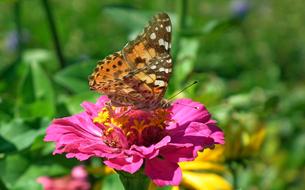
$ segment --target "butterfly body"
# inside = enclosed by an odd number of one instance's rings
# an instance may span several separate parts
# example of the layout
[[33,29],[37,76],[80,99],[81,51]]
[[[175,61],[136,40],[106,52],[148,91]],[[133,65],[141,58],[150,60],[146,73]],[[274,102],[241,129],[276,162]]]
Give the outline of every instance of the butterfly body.
[[135,109],[148,110],[155,110],[153,109],[168,107],[169,103],[163,98],[166,90],[172,69],[172,61],[170,53],[171,39],[171,23],[169,17],[166,13],[159,13],[150,21],[149,25],[145,28],[143,33],[139,35],[136,39],[130,42],[120,51],[108,56],[97,64],[98,65],[89,79],[89,83],[90,89],[99,92],[108,96],[111,101],[111,105],[120,107],[121,106],[131,106]]

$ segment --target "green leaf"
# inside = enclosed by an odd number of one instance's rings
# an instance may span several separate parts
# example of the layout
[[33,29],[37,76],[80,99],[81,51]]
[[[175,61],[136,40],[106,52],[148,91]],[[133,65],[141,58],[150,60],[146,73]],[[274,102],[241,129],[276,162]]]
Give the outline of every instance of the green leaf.
[[55,111],[55,93],[50,80],[46,73],[43,69],[41,65],[42,57],[34,53],[25,56],[22,66],[24,70],[22,74],[18,88],[17,112],[21,117],[30,118],[42,117],[46,116],[50,117],[54,115]]
[[26,125],[25,125],[23,121],[19,119],[15,120],[14,120],[9,123],[2,123],[0,127],[0,138],[2,142],[0,145],[0,152],[4,153],[8,153],[13,152],[17,150],[19,151],[29,147],[33,142],[38,135],[39,135],[40,131],[32,129]]
[[67,67],[64,69],[55,74],[55,82],[56,82],[60,85],[70,90],[75,93],[81,93],[79,92],[89,91],[88,82],[88,76],[92,73],[93,69],[96,65],[96,61],[89,61],[91,62],[76,63]]
[[[2,135],[0,132],[0,154],[3,153],[13,152],[17,150],[17,148],[14,144],[2,137]],[[0,129],[1,131],[1,127]]]
[[56,164],[48,165],[34,165],[32,164],[18,179],[14,185],[14,189],[21,189],[21,190],[25,189],[38,190],[42,189],[42,185],[36,182],[37,178],[43,176],[62,176],[67,174],[71,171],[61,166]]
[[7,188],[4,182],[2,180],[0,176],[0,189],[3,190],[7,190]]
[[35,95],[36,100],[41,100],[44,107],[41,110],[39,104],[38,107],[37,111],[40,110],[40,111],[45,110],[47,111],[42,115],[50,116],[54,115],[55,111],[55,98],[54,89],[53,89],[50,81],[46,74],[42,69],[39,64],[35,63],[34,62],[31,66],[33,78],[33,82]]
[[198,39],[192,38],[182,38],[180,46],[181,48],[178,55],[177,60],[174,66],[174,73],[172,81],[175,81],[175,84],[178,84],[180,89],[182,84],[186,84],[184,82],[186,81],[188,76],[190,75],[194,68],[196,58],[198,49],[199,47],[199,43]]
[[13,156],[8,156],[3,160],[0,161],[0,169],[1,167],[0,174],[3,182],[4,182],[8,189],[11,189],[15,184],[24,172],[26,171],[30,164],[30,162],[26,159],[20,155],[11,155]]
[[[206,105],[216,105],[220,102],[224,95],[226,86],[224,81],[222,79],[215,76],[208,75],[205,75],[206,80],[201,80],[199,75],[203,76],[201,75],[203,74],[198,74],[198,76],[196,79],[201,81],[199,85],[197,86],[199,86],[196,91],[196,96],[195,94],[194,99],[200,101]],[[197,76],[196,74],[195,77]]]
[[39,133],[33,142],[31,146],[30,151],[32,152],[36,151],[39,152],[39,155],[44,156],[52,155],[52,151],[53,152],[55,148],[55,144],[53,143],[47,143],[44,141],[45,133],[45,132],[47,128],[51,122],[49,119],[44,118],[44,119],[39,120],[41,121],[40,124]]
[[119,175],[117,174],[112,174],[107,176],[106,176],[103,181],[102,186],[102,190],[113,190],[111,189],[120,190],[124,190],[124,188],[119,178]]
[[33,49],[25,51],[23,58],[23,61],[26,63],[38,63],[44,67],[47,71],[54,71],[58,69],[59,68],[59,64],[55,57],[50,51],[43,49]]
[[135,173],[131,174],[126,172],[120,171],[116,171],[119,176],[120,180],[121,181],[123,185],[125,190],[137,190],[148,189],[150,183],[150,179],[145,175],[143,170],[140,170]]
[[105,8],[104,7],[104,12],[116,22],[125,28],[132,30],[135,30],[135,28],[142,29],[152,15],[153,14],[147,14],[147,12],[145,12],[130,8],[126,7],[117,7],[109,6]]
[[174,187],[170,186],[166,186],[162,187],[157,187],[157,190],[170,190]]
[[25,189],[37,190],[42,188],[42,186],[36,182],[37,178],[41,176],[61,176],[69,174],[70,169],[60,165],[56,164],[36,164],[31,161],[24,156],[25,155],[11,155],[0,161],[0,175],[5,185],[10,189],[14,189],[27,190]]

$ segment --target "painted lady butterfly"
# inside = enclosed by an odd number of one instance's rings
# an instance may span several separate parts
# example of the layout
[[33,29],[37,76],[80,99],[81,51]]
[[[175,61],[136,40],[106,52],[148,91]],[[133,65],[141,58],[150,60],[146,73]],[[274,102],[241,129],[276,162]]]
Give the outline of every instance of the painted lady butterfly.
[[98,64],[93,73],[89,78],[89,83],[90,89],[99,92],[108,96],[111,101],[111,105],[120,107],[121,106],[131,106],[135,109],[148,110],[153,110],[162,107],[168,107],[169,103],[163,97],[165,93],[172,70],[172,61],[170,53],[171,45],[171,32],[172,28],[169,16],[165,13],[159,13],[150,21],[148,26],[144,30],[142,34],[138,35],[136,39],[128,43],[122,50],[115,53],[98,62]]

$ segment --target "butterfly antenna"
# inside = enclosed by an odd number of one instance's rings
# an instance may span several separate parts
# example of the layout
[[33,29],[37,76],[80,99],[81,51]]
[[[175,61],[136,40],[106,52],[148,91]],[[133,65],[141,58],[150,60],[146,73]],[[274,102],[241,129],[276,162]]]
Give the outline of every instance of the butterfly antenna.
[[194,85],[198,83],[198,81],[194,81],[194,82],[186,86],[177,93],[172,96],[169,98],[167,99],[170,100],[177,96],[187,89]]
[[176,104],[188,107],[198,110],[201,108],[198,106],[193,106],[185,104],[184,104],[178,102],[173,103]]
[[[170,97],[169,100],[173,99],[175,97],[187,89],[194,85],[198,83],[198,81],[194,81],[194,82],[188,85],[181,90],[177,93]],[[175,104],[182,105],[188,107],[194,108],[194,109],[198,110],[201,109],[197,106],[193,106],[185,104],[181,104],[183,103],[176,102]]]

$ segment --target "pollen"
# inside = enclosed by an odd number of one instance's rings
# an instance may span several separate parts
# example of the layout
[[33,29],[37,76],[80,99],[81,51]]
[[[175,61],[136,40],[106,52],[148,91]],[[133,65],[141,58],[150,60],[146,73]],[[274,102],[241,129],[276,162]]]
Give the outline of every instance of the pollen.
[[96,123],[105,123],[109,118],[109,112],[105,109],[107,108],[103,108],[101,112],[98,113],[98,116],[93,119],[93,122]]
[[114,113],[115,111],[115,107],[105,107],[97,114],[99,115],[92,120],[94,121],[92,122],[101,124],[105,126],[112,126],[121,127],[128,122],[128,118],[126,116],[122,115],[121,116]]
[[114,132],[114,128],[113,127],[109,127],[106,131],[105,134],[110,134],[113,130]]

